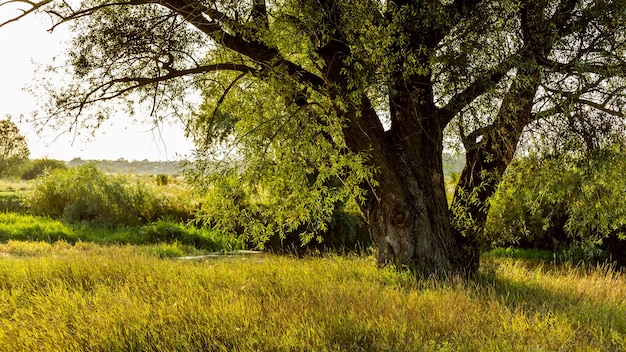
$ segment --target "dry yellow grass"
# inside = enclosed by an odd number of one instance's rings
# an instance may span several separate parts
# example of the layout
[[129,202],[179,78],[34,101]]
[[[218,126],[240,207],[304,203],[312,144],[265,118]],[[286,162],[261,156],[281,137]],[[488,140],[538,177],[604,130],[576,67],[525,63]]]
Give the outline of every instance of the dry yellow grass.
[[372,258],[329,256],[301,259],[270,255],[202,261],[162,260],[131,246],[105,247],[80,242],[74,246],[64,243],[49,245],[12,242],[0,246],[0,289],[0,346],[3,351],[324,351],[616,351],[626,349],[626,278],[605,268],[586,269],[532,265],[519,260],[488,258],[480,277],[476,281],[427,279],[419,280],[406,273],[376,268]]

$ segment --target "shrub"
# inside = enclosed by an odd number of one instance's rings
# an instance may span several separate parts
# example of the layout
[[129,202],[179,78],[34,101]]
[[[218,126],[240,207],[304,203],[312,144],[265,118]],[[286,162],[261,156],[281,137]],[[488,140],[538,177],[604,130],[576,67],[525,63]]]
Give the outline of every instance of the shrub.
[[109,226],[132,225],[147,223],[162,217],[180,216],[181,212],[164,196],[159,195],[153,190],[138,182],[130,183],[123,176],[105,175],[92,165],[87,165],[72,169],[58,169],[37,181],[31,194],[26,200],[27,205],[32,213],[39,215],[45,215],[73,222],[79,222],[84,221]]
[[53,171],[59,169],[66,169],[67,167],[64,162],[58,160],[43,158],[45,159],[37,159],[30,162],[25,168],[21,176],[22,179],[27,180],[32,180],[45,174]]
[[589,254],[594,254],[600,246],[609,249],[614,258],[619,260],[626,257],[624,242],[626,231],[626,209],[623,205],[624,189],[626,182],[626,160],[621,147],[611,147],[591,155],[577,156],[566,155],[538,157],[534,156],[519,160],[511,166],[491,202],[491,208],[486,228],[486,239],[498,244],[516,244],[521,247],[557,250],[576,245],[587,249]]

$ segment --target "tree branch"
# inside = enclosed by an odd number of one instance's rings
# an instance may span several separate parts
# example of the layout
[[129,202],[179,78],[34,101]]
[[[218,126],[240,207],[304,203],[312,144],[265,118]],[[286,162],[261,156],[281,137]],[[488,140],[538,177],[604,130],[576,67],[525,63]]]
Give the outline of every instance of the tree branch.
[[207,134],[206,138],[205,143],[210,140],[209,134],[212,130],[216,115],[218,110],[221,106],[224,101],[231,90],[239,80],[243,78],[247,73],[243,72],[235,78],[224,90],[222,94],[218,100],[217,99],[216,105],[212,112],[210,120],[207,127]]
[[594,73],[601,75],[614,75],[621,74],[626,71],[626,63],[622,62],[614,65],[591,64],[579,61],[579,54],[575,59],[567,63],[562,63],[543,57],[538,59],[537,62],[543,66],[552,70],[557,73],[570,74]]
[[269,29],[269,22],[266,3],[265,0],[254,0],[252,9],[251,14],[251,20],[254,24],[258,24],[260,28],[262,28],[266,30]]
[[325,84],[323,79],[286,59],[282,55],[276,48],[271,48],[264,44],[257,41],[250,41],[246,40],[240,36],[228,33],[220,24],[225,19],[232,22],[227,16],[216,10],[210,9],[198,2],[193,0],[154,0],[155,3],[160,4],[178,13],[195,27],[210,37],[216,42],[231,50],[237,52],[266,67],[271,67],[284,66],[288,74],[304,83],[308,83],[314,90],[321,91]]
[[46,11],[50,14],[55,16],[59,18],[59,22],[55,23],[50,29],[50,31],[54,30],[58,26],[64,23],[84,17],[92,15],[95,12],[102,9],[115,6],[131,5],[135,5],[137,1],[132,1],[128,2],[121,2],[107,3],[92,7],[87,8],[79,11],[74,11],[69,15],[64,15],[57,11],[52,10]]
[[34,2],[27,0],[9,0],[0,3],[0,8],[7,5],[12,4],[25,4],[31,6],[31,8],[25,10],[19,9],[22,13],[15,17],[9,19],[1,23],[0,24],[0,28],[12,22],[18,21],[22,18],[52,2],[54,0],[45,0],[38,2]]
[[518,61],[517,55],[514,55],[493,68],[474,81],[465,89],[460,93],[456,95],[449,101],[447,105],[441,108],[441,111],[445,114],[447,119],[446,123],[453,118],[465,107],[477,98],[497,85],[505,77],[507,72],[515,67]]
[[[88,105],[100,102],[112,100],[139,88],[152,84],[156,84],[177,78],[194,74],[204,74],[210,72],[226,70],[237,71],[244,73],[255,73],[259,71],[246,65],[227,63],[221,63],[193,68],[185,70],[170,70],[166,75],[155,77],[129,77],[113,79],[107,81],[94,87],[84,94],[80,100],[72,102],[67,102],[56,111],[71,110],[77,110],[74,116],[78,117]],[[119,84],[129,84],[135,83],[115,90],[111,89]]]
[[622,112],[607,107],[607,104],[603,104],[599,103],[586,99],[580,98],[576,98],[574,101],[578,103],[586,105],[594,108],[600,111],[615,117],[625,118],[626,114]]

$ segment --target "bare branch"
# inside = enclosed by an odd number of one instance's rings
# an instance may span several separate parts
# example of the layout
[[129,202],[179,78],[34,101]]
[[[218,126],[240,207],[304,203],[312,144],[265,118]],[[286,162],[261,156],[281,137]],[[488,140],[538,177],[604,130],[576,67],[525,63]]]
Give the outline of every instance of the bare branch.
[[[254,73],[258,72],[256,69],[242,64],[224,63],[208,65],[185,70],[170,70],[168,74],[156,77],[129,77],[112,79],[94,87],[84,94],[80,100],[72,102],[68,102],[58,107],[57,112],[75,110],[73,114],[76,119],[81,115],[84,109],[91,104],[112,100],[138,89],[152,84],[156,84],[185,76],[209,73],[210,72],[230,70],[231,71],[238,71],[244,73]],[[131,84],[114,90],[112,88],[121,84]]]
[[576,98],[575,102],[589,106],[594,108],[600,111],[615,117],[625,118],[626,114],[620,111],[619,111],[612,109],[605,104],[598,103],[587,99],[581,98]]
[[39,2],[34,2],[27,0],[9,0],[0,3],[0,8],[7,5],[12,4],[25,4],[30,6],[30,8],[25,10],[21,9],[17,10],[23,12],[19,15],[5,21],[0,24],[0,28],[12,22],[17,21],[26,16],[34,12],[48,4],[54,0],[43,0]]
[[55,24],[49,29],[52,31],[58,26],[64,23],[94,14],[96,11],[110,7],[117,6],[130,5],[134,5],[138,3],[135,1],[131,1],[129,2],[121,2],[107,3],[85,9],[79,11],[73,12],[69,15],[64,15],[56,11],[50,10],[48,13],[57,17],[61,20]]

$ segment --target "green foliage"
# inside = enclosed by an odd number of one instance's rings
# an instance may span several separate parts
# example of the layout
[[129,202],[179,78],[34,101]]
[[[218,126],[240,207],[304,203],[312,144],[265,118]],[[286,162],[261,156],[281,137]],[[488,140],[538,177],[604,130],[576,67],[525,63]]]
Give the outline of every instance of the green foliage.
[[[610,239],[626,239],[626,209],[623,204],[626,164],[623,147],[615,146],[599,150],[594,153],[577,156],[564,155],[539,157],[531,156],[516,161],[507,173],[503,182],[492,200],[486,233],[488,239],[497,243],[518,243],[523,246],[550,249],[564,248],[572,244],[581,244],[593,255],[593,248]],[[626,253],[615,253],[624,258]]]
[[[207,226],[224,231],[239,234],[243,240],[259,248],[269,247],[275,250],[290,249],[320,248],[351,249],[367,247],[371,242],[369,234],[354,203],[350,206],[339,200],[332,204],[325,204],[323,199],[308,200],[280,199],[279,195],[260,190],[254,193],[248,192],[248,188],[236,177],[226,177],[221,174],[213,176],[214,183],[208,190],[197,212],[197,220]],[[323,205],[330,208],[320,210]],[[308,195],[315,191],[308,190]],[[287,196],[297,197],[297,194]],[[329,210],[329,214],[322,213]]]
[[91,164],[77,168],[64,170],[60,169],[36,181],[33,191],[25,201],[33,214],[46,215],[55,218],[63,218],[68,221],[77,222],[85,221],[108,226],[133,225],[148,223],[163,217],[184,218],[189,215],[182,205],[174,204],[166,197],[157,193],[139,182],[131,183],[123,176],[115,175],[106,175]]
[[15,176],[19,175],[22,167],[28,160],[30,153],[26,140],[20,133],[18,127],[9,119],[4,120],[0,120],[0,177]]
[[244,249],[243,243],[234,236],[229,234],[203,228],[197,228],[170,221],[160,220],[154,223],[133,227],[122,227],[113,229],[109,227],[99,227],[86,224],[69,224],[53,219],[13,213],[0,213],[0,242],[15,241],[35,241],[52,243],[58,241],[70,243],[75,243],[80,241],[107,244],[161,245],[165,248],[172,246],[189,253],[192,248],[202,251],[214,252]]
[[[198,220],[221,229],[243,233],[247,239],[262,247],[271,239],[285,240],[290,236],[289,243],[305,244],[316,238],[319,242],[334,235],[329,229],[329,225],[338,214],[337,208],[350,201],[362,202],[365,192],[361,186],[371,181],[374,168],[365,165],[366,155],[348,152],[342,136],[342,121],[335,117],[325,98],[311,92],[310,98],[321,102],[302,107],[286,104],[285,95],[291,92],[296,96],[301,87],[296,83],[273,77],[266,82],[219,73],[202,88],[206,98],[194,121],[197,125],[196,142],[200,149],[193,169],[187,170],[188,180],[207,196],[198,214]],[[225,85],[229,85],[234,79],[237,83],[230,88],[230,93],[217,102],[213,99]]]
[[44,158],[30,161],[25,167],[22,173],[21,178],[24,180],[32,180],[44,175],[57,169],[66,169],[67,167],[64,162],[57,160]]
[[301,236],[310,225],[306,223],[289,233],[285,233],[282,237],[277,234],[271,236],[265,245],[275,251],[281,251],[285,250],[290,253],[306,253],[312,250],[333,251],[363,251],[372,245],[372,239],[356,205],[349,206],[340,201],[336,205],[331,218],[325,230],[316,232],[314,239]]

